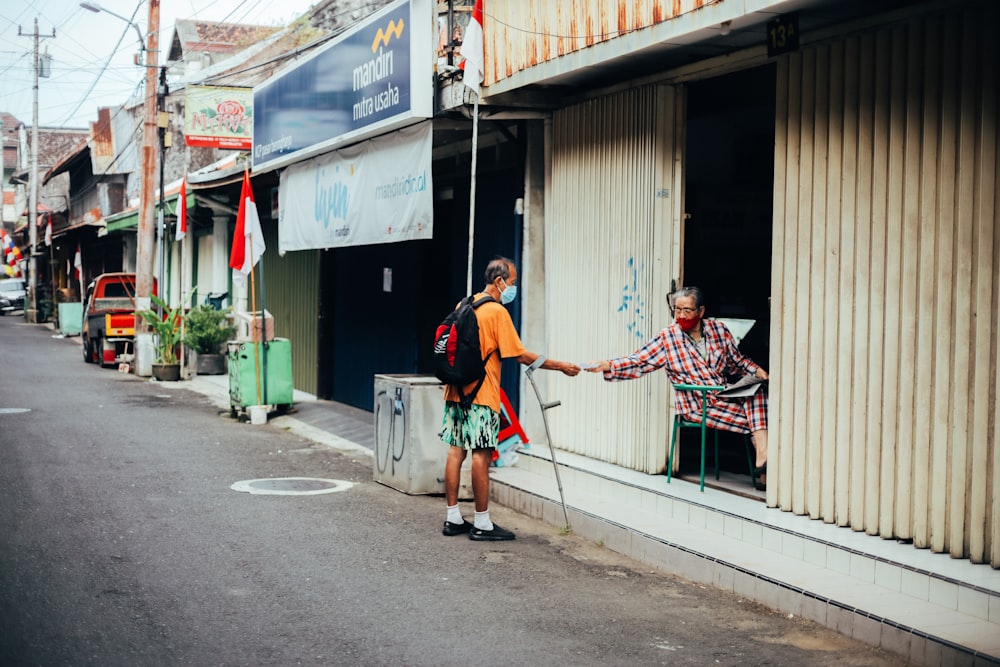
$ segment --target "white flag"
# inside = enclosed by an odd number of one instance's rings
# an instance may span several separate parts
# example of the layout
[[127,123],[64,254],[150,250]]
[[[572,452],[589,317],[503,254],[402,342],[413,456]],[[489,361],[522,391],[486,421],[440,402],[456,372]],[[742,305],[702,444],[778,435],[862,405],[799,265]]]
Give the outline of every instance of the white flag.
[[464,72],[463,82],[478,95],[480,91],[480,85],[484,78],[485,65],[483,25],[483,9],[482,0],[477,0],[460,49],[460,54],[465,60],[460,64]]

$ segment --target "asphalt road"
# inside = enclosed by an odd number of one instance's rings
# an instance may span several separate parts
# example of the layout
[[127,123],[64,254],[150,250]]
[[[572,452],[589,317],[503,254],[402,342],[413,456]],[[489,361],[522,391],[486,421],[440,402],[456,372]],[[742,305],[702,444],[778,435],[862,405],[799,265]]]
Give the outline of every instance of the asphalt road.
[[[487,544],[442,536],[443,498],[408,496],[372,481],[371,459],[311,443],[273,425],[240,424],[180,383],[159,383],[83,364],[78,339],[62,339],[45,327],[25,324],[19,315],[0,319],[0,665],[749,665],[897,665],[905,662],[804,620],[783,616],[732,594],[657,573],[597,545],[499,507],[491,508],[497,522],[519,533],[515,542]],[[250,495],[229,488],[237,481],[286,476],[319,477],[354,483],[337,493],[303,496]]]

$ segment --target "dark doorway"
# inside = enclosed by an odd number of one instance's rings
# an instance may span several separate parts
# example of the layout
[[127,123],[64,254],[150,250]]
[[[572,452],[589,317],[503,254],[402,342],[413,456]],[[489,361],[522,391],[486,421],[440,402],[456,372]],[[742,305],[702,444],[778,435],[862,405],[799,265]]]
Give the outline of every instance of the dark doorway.
[[[775,67],[770,65],[689,84],[687,91],[685,225],[683,232],[683,283],[701,287],[706,297],[707,317],[752,319],[756,322],[740,344],[741,351],[766,369],[769,365],[769,308],[773,203],[775,96]],[[748,466],[741,437],[723,433],[720,444],[723,468],[745,474]],[[684,454],[697,455],[697,446],[682,447]],[[686,455],[680,463],[687,468]]]
[[[373,378],[375,374],[432,374],[431,352],[435,327],[466,293],[471,155],[461,142],[440,158],[436,153],[432,169],[435,195],[433,239],[331,249],[321,253],[320,268],[319,344],[318,359],[319,371],[317,395],[369,411],[373,410]],[[516,128],[502,132],[484,122],[478,159],[473,277],[473,291],[482,290],[485,265],[497,253],[519,261],[520,221],[514,206],[523,189],[523,153]],[[505,362],[502,385],[517,409],[517,363]],[[458,141],[471,135],[471,122]]]

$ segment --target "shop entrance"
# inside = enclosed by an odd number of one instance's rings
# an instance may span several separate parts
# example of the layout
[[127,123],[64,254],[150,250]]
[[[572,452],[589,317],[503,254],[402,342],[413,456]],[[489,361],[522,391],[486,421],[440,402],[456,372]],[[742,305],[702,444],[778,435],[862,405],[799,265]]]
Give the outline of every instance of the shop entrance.
[[[740,344],[741,351],[768,370],[769,366],[770,295],[774,154],[775,94],[775,66],[769,65],[688,84],[686,93],[685,204],[686,219],[683,231],[683,284],[701,287],[706,297],[707,317],[752,319],[756,322]],[[720,454],[723,470],[748,474],[742,438],[720,434]],[[698,446],[682,446],[682,473],[697,467]]]

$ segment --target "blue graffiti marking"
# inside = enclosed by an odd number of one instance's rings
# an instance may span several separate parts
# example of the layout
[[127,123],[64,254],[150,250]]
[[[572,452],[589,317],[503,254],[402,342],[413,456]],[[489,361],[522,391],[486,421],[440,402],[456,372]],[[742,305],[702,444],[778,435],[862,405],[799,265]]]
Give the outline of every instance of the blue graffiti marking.
[[627,264],[631,277],[630,282],[622,287],[622,297],[621,304],[616,311],[625,315],[627,323],[626,330],[639,338],[644,339],[648,336],[641,326],[645,324],[645,300],[640,292],[639,283],[639,275],[643,268],[637,268],[634,258],[629,257]]

